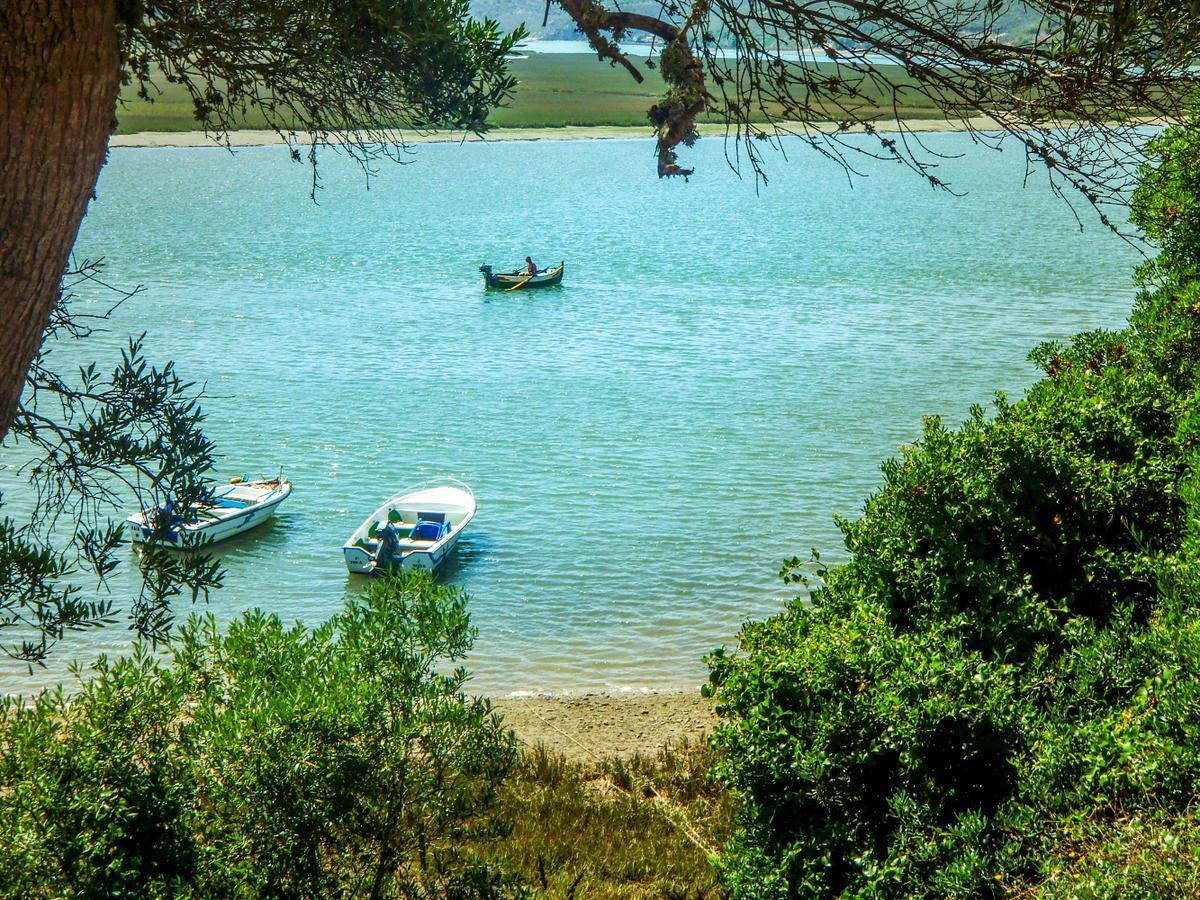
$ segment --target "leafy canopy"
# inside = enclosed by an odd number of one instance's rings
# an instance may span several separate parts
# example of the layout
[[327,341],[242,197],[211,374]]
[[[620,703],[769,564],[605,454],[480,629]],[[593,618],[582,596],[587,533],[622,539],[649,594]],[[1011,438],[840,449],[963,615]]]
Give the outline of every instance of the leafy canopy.
[[120,6],[122,49],[126,78],[136,83],[141,97],[153,99],[157,79],[183,86],[191,97],[198,123],[221,134],[253,107],[296,148],[296,141],[336,144],[364,161],[380,155],[395,156],[401,129],[444,127],[482,132],[491,109],[507,100],[515,85],[503,62],[524,31],[502,34],[495,22],[471,19],[467,0],[196,0],[122,0]]
[[[1150,820],[1169,838],[1173,822],[1186,822],[1200,783],[1200,550],[1195,522],[1200,518],[1200,284],[1197,280],[1200,116],[1149,144],[1157,164],[1146,168],[1134,204],[1134,222],[1161,245],[1159,257],[1138,272],[1142,287],[1127,330],[1081,334],[1068,346],[1044,345],[1031,355],[1046,375],[1016,404],[999,399],[990,418],[978,409],[958,430],[929,419],[920,442],[883,466],[884,483],[857,521],[841,523],[850,560],[821,574],[810,600],[798,599],[781,615],[743,629],[740,653],[711,656],[711,687],[725,720],[716,739],[727,756],[718,769],[741,801],[740,828],[721,865],[734,896],[844,895],[995,896],[1043,885],[1066,894],[1078,871],[1098,871],[1080,851],[1082,834],[1097,844],[1097,867],[1130,852],[1130,868],[1097,881],[1118,894],[1122,880],[1143,886],[1145,896],[1172,895],[1173,865],[1135,851]],[[784,570],[792,580],[805,577],[798,558]]]

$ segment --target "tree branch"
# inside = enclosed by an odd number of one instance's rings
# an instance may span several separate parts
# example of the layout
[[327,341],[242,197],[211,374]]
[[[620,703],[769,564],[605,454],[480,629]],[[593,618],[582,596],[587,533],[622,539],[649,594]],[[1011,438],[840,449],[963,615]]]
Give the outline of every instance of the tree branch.
[[619,47],[619,40],[627,30],[642,31],[661,39],[667,44],[662,53],[662,74],[670,89],[666,97],[648,111],[649,117],[656,127],[659,177],[680,176],[686,177],[693,172],[678,165],[675,150],[680,144],[691,145],[696,138],[694,121],[706,108],[711,98],[705,87],[704,68],[694,56],[687,39],[687,31],[703,4],[697,4],[682,28],[654,16],[609,9],[594,0],[557,0],[602,59],[621,65],[641,84],[645,79]]

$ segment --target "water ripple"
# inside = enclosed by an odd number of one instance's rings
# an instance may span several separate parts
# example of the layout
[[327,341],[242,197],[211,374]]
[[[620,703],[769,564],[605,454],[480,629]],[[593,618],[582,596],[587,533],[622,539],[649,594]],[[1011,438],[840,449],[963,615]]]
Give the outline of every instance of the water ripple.
[[[308,173],[279,150],[114,150],[80,240],[80,253],[109,259],[109,281],[149,287],[88,350],[101,357],[127,334],[149,330],[148,350],[208,386],[207,417],[227,474],[283,466],[298,488],[276,523],[225,548],[226,586],[210,603],[220,619],[254,604],[310,623],[330,614],[362,583],[346,576],[338,548],[363,515],[396,489],[430,475],[453,474],[474,485],[480,513],[446,575],[469,589],[480,637],[472,662],[480,687],[502,691],[679,685],[703,678],[702,653],[734,639],[741,620],[773,613],[791,592],[776,579],[781,559],[817,547],[839,559],[834,513],[853,515],[879,480],[879,462],[918,434],[923,413],[959,418],[999,388],[1015,393],[1034,376],[1024,354],[1038,341],[1120,321],[1129,307],[1131,250],[1097,227],[1081,235],[1069,213],[1041,189],[1022,190],[1020,160],[978,153],[945,164],[964,199],[926,192],[905,171],[880,165],[850,192],[840,171],[798,151],[760,196],[722,167],[720,142],[705,140],[695,154],[701,173],[688,184],[657,181],[649,142],[629,141],[421,147],[412,167],[385,170],[365,191],[362,175],[344,159],[325,160],[319,206],[307,200]],[[475,267],[520,260],[528,251],[541,263],[568,259],[565,288],[540,294],[484,294]],[[120,649],[125,633],[113,628],[73,640],[80,655]],[[950,155],[967,146],[962,135],[931,135],[925,140]]]

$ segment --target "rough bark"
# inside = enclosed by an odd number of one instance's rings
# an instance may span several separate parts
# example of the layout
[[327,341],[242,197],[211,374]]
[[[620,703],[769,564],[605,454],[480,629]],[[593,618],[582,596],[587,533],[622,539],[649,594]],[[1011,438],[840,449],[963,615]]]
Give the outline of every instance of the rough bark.
[[0,440],[8,433],[27,371],[40,345],[44,329],[58,297],[61,277],[105,157],[120,83],[120,58],[114,0],[0,0]]

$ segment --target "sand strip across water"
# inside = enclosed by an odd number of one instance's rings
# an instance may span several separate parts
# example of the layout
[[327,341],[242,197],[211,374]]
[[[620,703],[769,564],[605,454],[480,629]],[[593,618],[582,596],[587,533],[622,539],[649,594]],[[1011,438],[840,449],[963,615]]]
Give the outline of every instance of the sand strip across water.
[[[651,127],[607,126],[563,126],[565,127],[495,129],[482,137],[458,132],[437,132],[422,134],[402,133],[405,143],[451,143],[460,142],[622,139],[648,139],[654,137]],[[235,147],[277,145],[287,143],[283,136],[271,130],[244,129],[230,132],[224,136],[198,131],[164,132],[143,132],[113,136],[110,140],[111,147],[192,147],[225,146]],[[960,131],[966,130],[962,122],[937,120],[904,120],[903,130],[922,133]],[[891,133],[900,130],[900,124],[894,120],[881,120],[875,123],[875,131]],[[700,125],[700,136],[725,136],[726,128],[721,125]],[[971,120],[971,126],[981,130],[995,129],[994,123],[983,117]],[[310,143],[304,135],[293,135],[294,142],[300,144]],[[803,134],[803,126],[793,125],[792,130]],[[851,127],[850,133],[863,131],[858,127]]]

